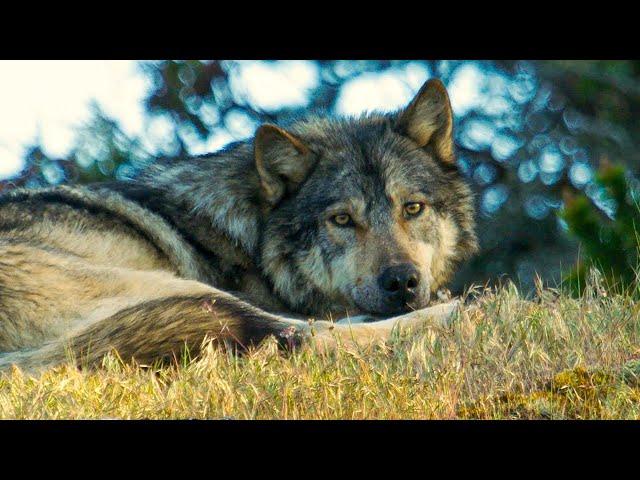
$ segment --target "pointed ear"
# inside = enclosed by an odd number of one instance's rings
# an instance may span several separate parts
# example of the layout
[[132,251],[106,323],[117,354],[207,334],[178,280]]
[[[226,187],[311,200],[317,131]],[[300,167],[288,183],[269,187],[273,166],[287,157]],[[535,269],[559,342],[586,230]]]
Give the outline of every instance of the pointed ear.
[[406,109],[400,112],[397,121],[397,127],[400,132],[414,140],[420,147],[431,146],[440,159],[447,164],[455,162],[454,153],[454,143],[452,133],[453,124],[452,111],[448,94],[444,85],[439,79],[431,79],[424,84]]
[[264,124],[257,130],[254,141],[254,153],[257,170],[260,178],[262,194],[265,200],[271,205],[277,204],[286,193],[294,190],[304,181],[315,162],[315,156],[303,142],[282,128],[269,124]]

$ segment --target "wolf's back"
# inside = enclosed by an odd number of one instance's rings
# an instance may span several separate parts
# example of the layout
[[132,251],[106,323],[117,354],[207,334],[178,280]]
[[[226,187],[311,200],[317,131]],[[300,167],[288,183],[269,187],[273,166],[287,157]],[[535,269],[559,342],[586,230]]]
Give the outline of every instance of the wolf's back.
[[[207,276],[205,267],[199,264],[198,258],[191,245],[182,238],[178,232],[161,217],[153,212],[109,189],[95,188],[91,189],[79,186],[59,186],[42,189],[16,189],[0,197],[0,239],[11,239],[21,232],[27,231],[31,234],[43,236],[42,242],[46,242],[48,232],[38,228],[38,223],[47,222],[46,226],[51,229],[71,223],[83,223],[77,226],[85,231],[98,227],[99,230],[107,230],[117,223],[127,226],[144,238],[164,255],[172,267],[181,277],[191,279],[202,279]],[[97,213],[112,221],[96,226]],[[35,218],[31,212],[35,209],[41,214],[42,218]],[[63,209],[55,207],[67,207]]]
[[76,187],[57,187],[37,190],[18,189],[0,197],[0,352],[31,348],[67,336],[70,331],[125,308],[175,292],[184,291],[184,287],[171,288],[163,285],[179,279],[184,282],[206,278],[206,269],[191,247],[160,217],[114,192]]

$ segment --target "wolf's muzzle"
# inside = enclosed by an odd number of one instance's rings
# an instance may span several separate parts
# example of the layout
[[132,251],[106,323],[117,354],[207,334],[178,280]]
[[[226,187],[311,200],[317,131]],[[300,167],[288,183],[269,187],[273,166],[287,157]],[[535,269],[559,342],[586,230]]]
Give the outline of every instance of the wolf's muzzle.
[[401,310],[407,307],[407,304],[415,300],[420,282],[420,275],[417,269],[411,263],[404,263],[386,268],[378,278],[378,284],[383,294],[385,303],[390,310]]

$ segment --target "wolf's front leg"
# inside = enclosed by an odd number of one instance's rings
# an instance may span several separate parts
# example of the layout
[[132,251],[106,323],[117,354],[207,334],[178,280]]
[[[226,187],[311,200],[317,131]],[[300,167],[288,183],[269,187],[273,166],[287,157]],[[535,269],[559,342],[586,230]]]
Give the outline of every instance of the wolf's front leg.
[[[459,300],[455,300],[419,310],[398,316],[382,320],[376,320],[369,316],[363,315],[355,317],[348,317],[340,320],[328,328],[324,325],[319,335],[316,335],[316,341],[324,347],[331,347],[337,340],[346,345],[353,344],[363,346],[371,342],[388,340],[395,330],[404,331],[410,331],[428,325],[447,325],[460,304]],[[317,322],[323,324],[327,322]]]
[[339,320],[335,323],[343,325],[352,325],[365,323],[379,325],[385,325],[385,322],[400,322],[401,325],[412,324],[416,321],[419,323],[426,319],[430,319],[429,322],[435,321],[445,322],[449,319],[459,304],[459,300],[454,300],[446,303],[443,303],[397,316],[386,319],[381,319],[367,314],[350,317],[346,317]]

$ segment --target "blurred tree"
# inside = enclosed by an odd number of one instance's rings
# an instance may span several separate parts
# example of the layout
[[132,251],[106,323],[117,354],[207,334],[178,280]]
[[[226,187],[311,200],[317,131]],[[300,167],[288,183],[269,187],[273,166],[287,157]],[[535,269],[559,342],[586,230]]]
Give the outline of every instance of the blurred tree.
[[[561,264],[572,266],[577,258],[577,243],[554,213],[562,206],[562,190],[582,192],[592,200],[600,193],[592,172],[605,152],[611,161],[625,165],[633,178],[637,176],[640,160],[640,61],[508,61],[324,60],[311,62],[319,79],[305,92],[304,101],[276,104],[257,99],[248,84],[242,61],[175,61],[142,62],[141,68],[153,84],[145,101],[149,122],[164,125],[164,131],[151,142],[142,138],[130,138],[96,106],[92,120],[78,132],[75,146],[66,159],[47,158],[41,145],[33,145],[26,154],[27,167],[21,175],[3,184],[31,186],[130,177],[158,156],[177,158],[214,149],[225,142],[249,136],[262,121],[276,122],[314,112],[337,113],[349,88],[361,80],[378,81],[376,91],[407,88],[414,90],[429,76],[437,76],[459,93],[477,95],[456,110],[455,130],[461,170],[471,179],[477,194],[479,230],[482,250],[475,260],[462,268],[453,283],[455,292],[470,282],[492,282],[506,274],[527,289],[533,288],[534,271],[552,283],[561,279]],[[288,62],[264,61],[259,64],[268,68],[287,67]]]
[[567,223],[570,231],[579,238],[582,246],[581,257],[578,263],[564,279],[575,294],[581,294],[586,284],[586,276],[592,267],[597,268],[602,274],[607,288],[611,291],[618,292],[634,290],[638,283],[640,242],[640,206],[637,202],[639,193],[631,188],[622,166],[613,166],[604,161],[596,177],[596,184],[601,187],[600,203],[604,212],[592,201],[583,194],[576,196],[566,191],[565,205],[561,212],[561,216]]

